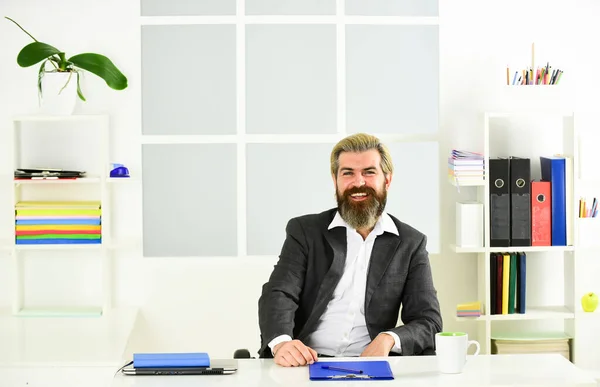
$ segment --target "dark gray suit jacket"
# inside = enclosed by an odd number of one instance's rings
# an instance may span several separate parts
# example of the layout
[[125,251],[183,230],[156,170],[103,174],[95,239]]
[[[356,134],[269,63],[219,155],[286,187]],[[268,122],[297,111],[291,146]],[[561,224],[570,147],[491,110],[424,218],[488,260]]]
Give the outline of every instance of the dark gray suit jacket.
[[[303,342],[316,328],[320,318],[324,312],[343,273],[347,250],[346,227],[328,228],[338,209],[332,209],[321,213],[302,216],[290,220],[286,228],[286,238],[278,261],[268,281],[264,286],[258,303],[261,340],[260,357],[272,357],[268,343],[279,335],[286,334]],[[426,236],[390,215],[399,231],[399,236],[385,232],[376,238],[371,255],[367,277],[365,301],[365,319],[369,334],[372,340],[381,332],[391,330],[399,336],[403,356],[435,354],[435,333],[442,331],[442,320],[436,291],[434,287],[426,244]],[[403,326],[396,327],[401,304]]]

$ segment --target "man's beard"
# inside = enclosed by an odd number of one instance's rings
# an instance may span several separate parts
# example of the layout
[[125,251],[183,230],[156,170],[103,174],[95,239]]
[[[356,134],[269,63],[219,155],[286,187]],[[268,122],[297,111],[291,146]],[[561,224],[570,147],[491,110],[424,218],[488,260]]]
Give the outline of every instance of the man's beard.
[[[336,189],[336,195],[338,206],[338,210],[341,216],[349,225],[355,229],[370,229],[375,225],[379,217],[383,212],[387,201],[387,192],[384,185],[380,194],[379,194],[372,188],[366,186],[360,187],[354,187],[347,190],[341,195]],[[356,193],[367,193],[367,199],[360,201],[355,201],[349,196]]]

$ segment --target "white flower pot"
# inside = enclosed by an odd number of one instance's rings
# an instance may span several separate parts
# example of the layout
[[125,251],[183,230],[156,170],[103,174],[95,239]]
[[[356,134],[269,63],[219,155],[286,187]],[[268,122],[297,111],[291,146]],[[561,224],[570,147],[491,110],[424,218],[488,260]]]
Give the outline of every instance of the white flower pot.
[[73,114],[75,108],[77,96],[77,74],[65,72],[46,72],[42,79],[42,94],[40,100],[40,109],[42,114],[55,115],[69,115]]

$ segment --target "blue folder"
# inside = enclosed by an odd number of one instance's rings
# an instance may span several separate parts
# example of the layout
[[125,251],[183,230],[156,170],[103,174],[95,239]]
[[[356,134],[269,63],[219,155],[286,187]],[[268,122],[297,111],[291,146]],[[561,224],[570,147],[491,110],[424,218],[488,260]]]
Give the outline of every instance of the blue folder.
[[319,361],[309,365],[309,372],[310,380],[374,380],[393,380],[394,377],[388,361],[359,361],[337,362]]
[[207,353],[138,353],[133,355],[133,362],[134,368],[144,368],[151,367],[155,368],[168,367],[210,367],[210,361]]
[[566,229],[566,206],[571,204],[566,204],[566,162],[564,157],[556,156],[551,157],[540,157],[541,176],[541,180],[551,182],[551,207],[552,211],[551,218],[551,234],[552,246],[567,246]]
[[96,219],[68,219],[46,218],[30,219],[20,220],[16,220],[16,225],[100,225],[101,221],[99,217]]

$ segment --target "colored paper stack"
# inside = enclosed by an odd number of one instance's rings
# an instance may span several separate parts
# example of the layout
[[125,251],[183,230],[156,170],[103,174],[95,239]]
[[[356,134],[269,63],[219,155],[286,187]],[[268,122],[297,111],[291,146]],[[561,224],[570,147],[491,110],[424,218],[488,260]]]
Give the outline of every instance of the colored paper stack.
[[481,305],[480,301],[476,301],[476,302],[467,303],[463,304],[458,304],[457,307],[457,317],[479,317],[481,314]]
[[460,184],[466,184],[468,183],[473,184],[484,180],[485,173],[483,154],[467,151],[453,150],[451,155],[448,159],[448,175]]
[[50,202],[34,201],[23,201],[17,203],[15,207],[16,220],[15,225],[16,244],[101,244],[101,206],[99,201],[54,201]]

